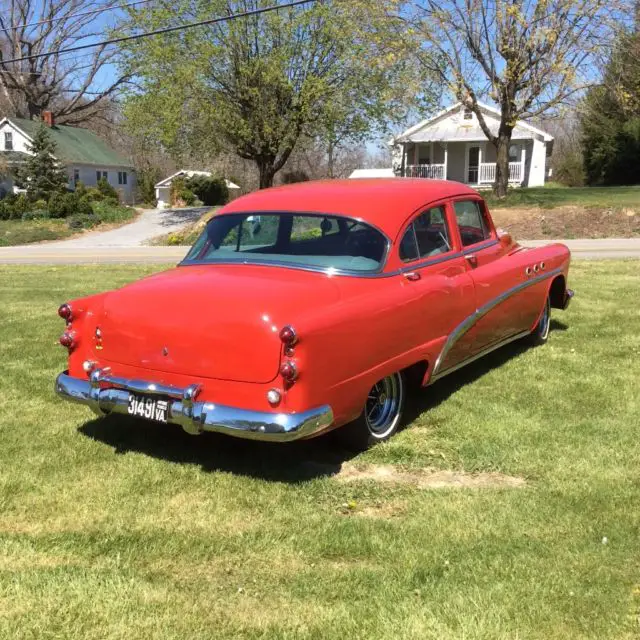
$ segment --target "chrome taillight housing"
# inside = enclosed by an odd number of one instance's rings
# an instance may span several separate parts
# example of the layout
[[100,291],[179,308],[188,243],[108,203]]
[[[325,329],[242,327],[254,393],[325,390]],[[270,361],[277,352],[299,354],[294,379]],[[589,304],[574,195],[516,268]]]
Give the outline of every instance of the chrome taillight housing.
[[280,373],[282,377],[286,382],[290,384],[294,382],[298,376],[298,372],[295,363],[288,361],[283,362],[280,368]]
[[71,331],[66,331],[60,336],[59,341],[62,346],[67,348],[70,352],[77,344],[76,340],[76,336],[75,332]]
[[73,312],[71,306],[67,303],[63,303],[58,309],[58,315],[69,324],[71,321],[73,316]]
[[286,347],[293,347],[297,343],[298,339],[297,335],[294,328],[289,325],[285,325],[281,330],[279,335],[281,340]]

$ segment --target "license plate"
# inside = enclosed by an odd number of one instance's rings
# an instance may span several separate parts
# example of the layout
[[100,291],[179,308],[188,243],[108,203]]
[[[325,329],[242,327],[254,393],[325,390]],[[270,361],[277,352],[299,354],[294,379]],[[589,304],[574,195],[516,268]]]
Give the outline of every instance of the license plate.
[[131,415],[159,422],[166,423],[168,416],[168,401],[163,399],[129,393],[128,413]]

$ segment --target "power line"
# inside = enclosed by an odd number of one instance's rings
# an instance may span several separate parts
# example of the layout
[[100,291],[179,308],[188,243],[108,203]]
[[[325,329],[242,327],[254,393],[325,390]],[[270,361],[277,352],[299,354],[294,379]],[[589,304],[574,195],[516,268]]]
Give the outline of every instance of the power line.
[[112,10],[129,8],[134,6],[151,2],[153,0],[139,0],[122,5],[105,7],[82,12],[70,14],[60,17],[37,21],[32,23],[12,25],[6,28],[0,28],[0,32],[8,32],[17,29],[23,29],[44,24],[50,24],[75,18],[78,18],[101,13]]
[[38,54],[29,55],[23,57],[4,60],[0,60],[0,64],[4,65],[10,63],[18,62],[46,57],[97,47],[103,46],[169,33],[196,27],[230,21],[277,10],[316,2],[317,0],[297,0],[295,1],[263,8],[230,15],[156,30],[134,35],[121,37],[89,44],[80,45]]

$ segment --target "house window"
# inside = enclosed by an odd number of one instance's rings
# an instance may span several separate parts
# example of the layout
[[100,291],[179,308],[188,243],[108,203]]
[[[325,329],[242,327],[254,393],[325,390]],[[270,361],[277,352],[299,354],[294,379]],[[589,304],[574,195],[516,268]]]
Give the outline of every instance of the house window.
[[520,159],[520,148],[517,144],[513,144],[511,145],[510,145],[508,154],[509,158],[509,162],[518,162]]
[[473,118],[473,116],[472,109],[469,107],[465,107],[464,110],[463,118],[466,120],[469,120]]
[[13,141],[12,132],[5,132],[4,135],[4,149],[7,151],[12,151],[13,149]]
[[118,172],[118,184],[121,185],[127,185],[127,172]]
[[96,171],[96,182],[98,182],[101,178],[105,178],[103,179],[107,180],[109,179],[109,174],[105,171]]
[[73,172],[73,178],[74,186],[78,186],[77,185],[80,180],[80,174],[79,169],[74,169]]

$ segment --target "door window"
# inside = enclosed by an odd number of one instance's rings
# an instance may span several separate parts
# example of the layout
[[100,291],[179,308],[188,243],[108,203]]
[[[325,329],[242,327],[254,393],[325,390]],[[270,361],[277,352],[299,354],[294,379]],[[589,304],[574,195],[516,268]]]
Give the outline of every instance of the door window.
[[420,214],[409,226],[400,243],[400,257],[404,262],[422,258],[429,257],[445,253],[451,250],[451,242],[443,207],[434,207]]
[[469,246],[487,239],[490,237],[490,231],[483,214],[477,201],[459,201],[454,203],[454,208],[463,246]]

